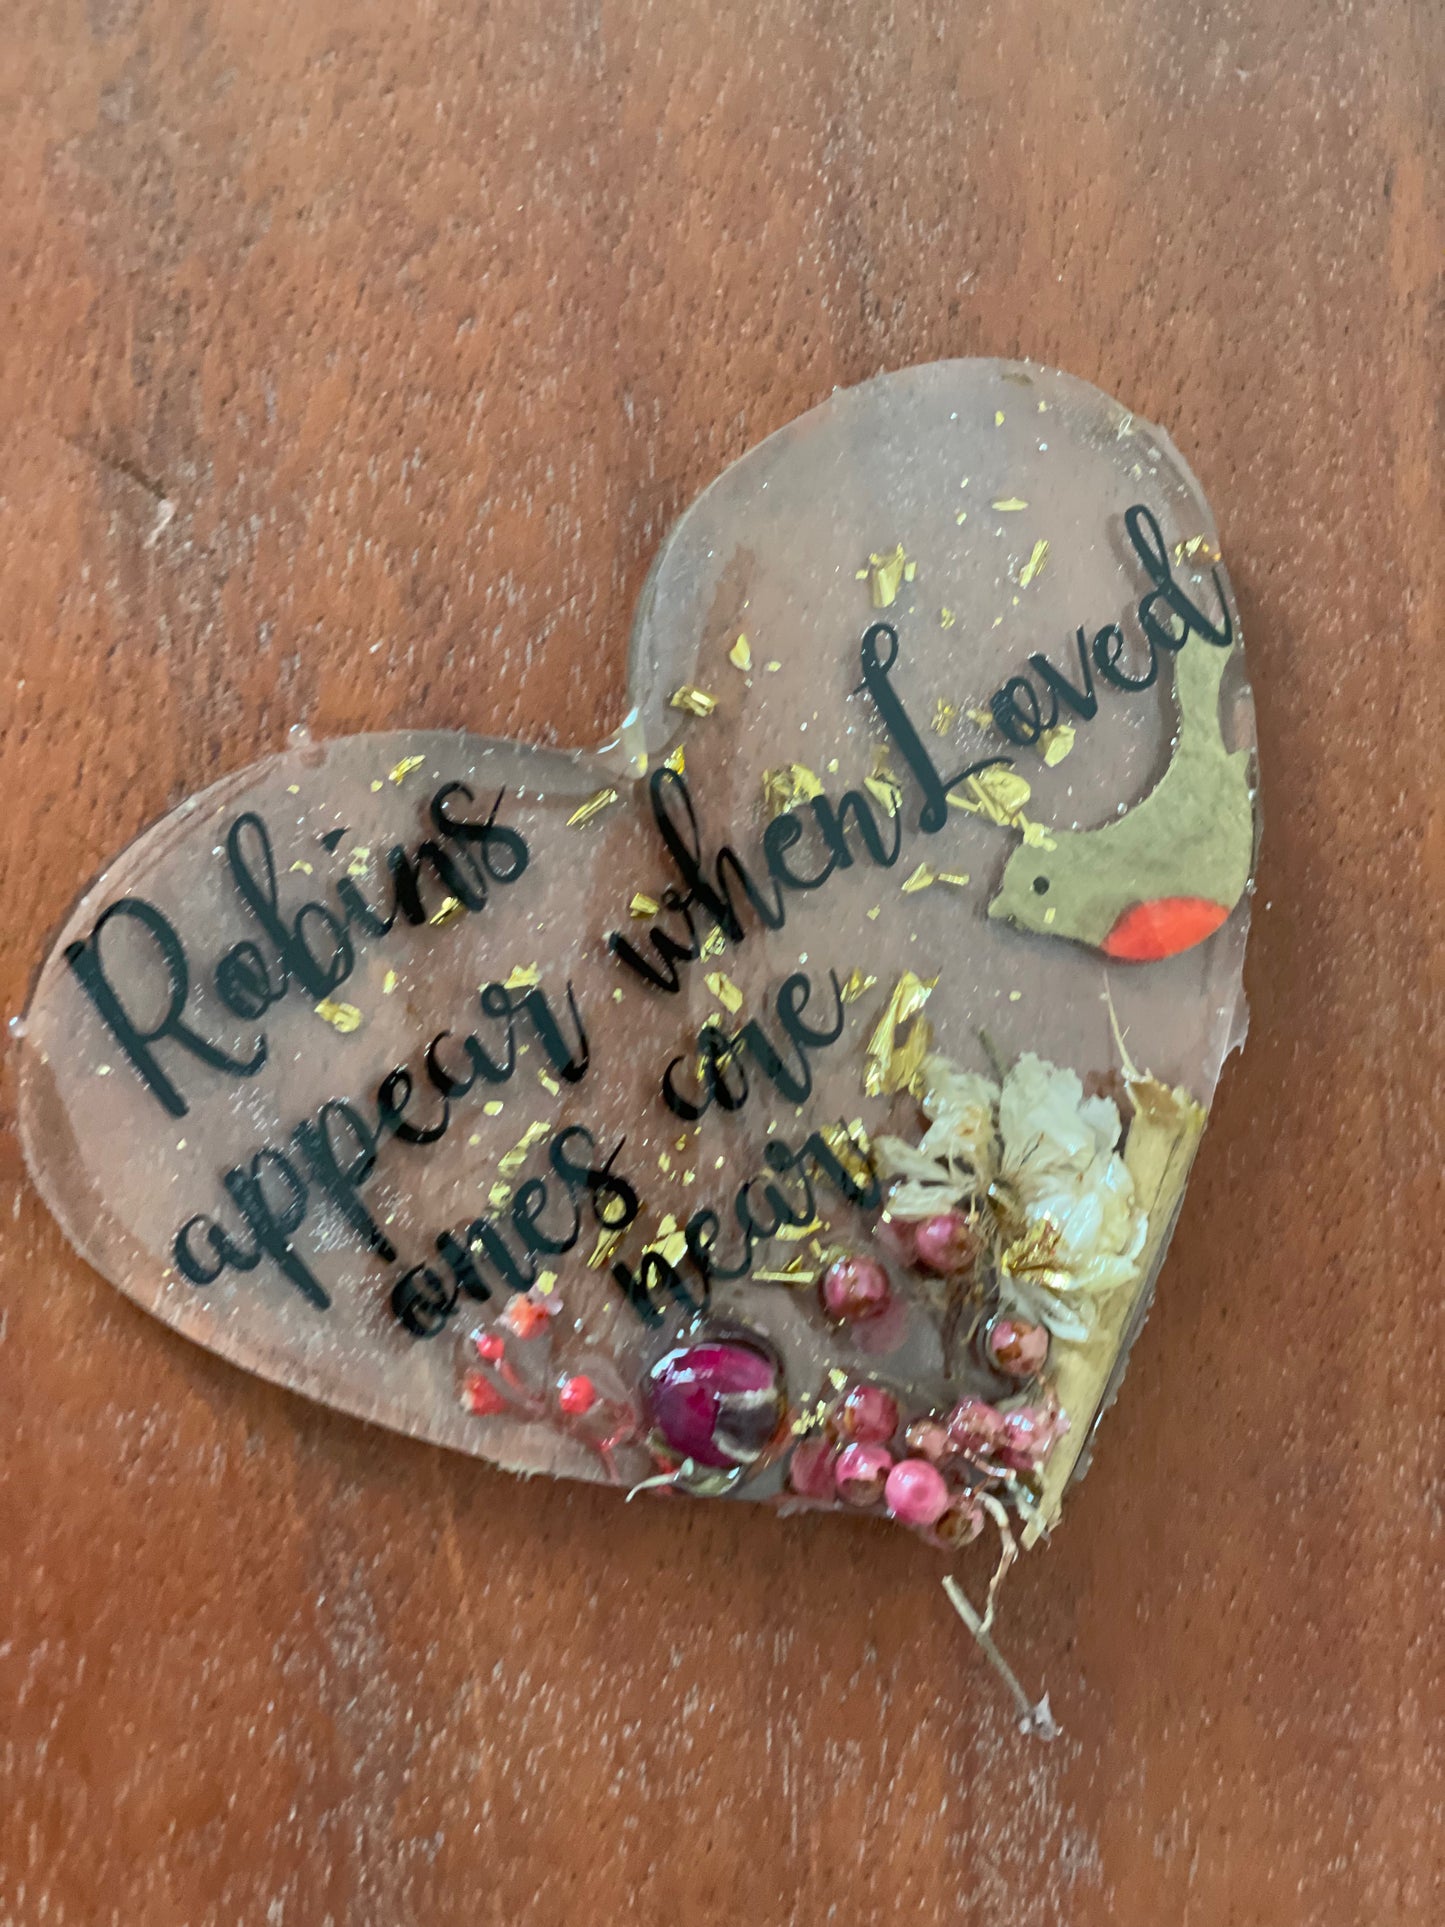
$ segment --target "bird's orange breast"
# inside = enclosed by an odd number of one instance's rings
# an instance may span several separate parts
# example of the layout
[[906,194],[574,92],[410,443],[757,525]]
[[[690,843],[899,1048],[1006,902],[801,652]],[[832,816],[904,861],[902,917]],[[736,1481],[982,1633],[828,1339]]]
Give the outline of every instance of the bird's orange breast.
[[1189,896],[1177,896],[1136,903],[1116,920],[1100,947],[1109,956],[1128,961],[1158,961],[1177,954],[1201,942],[1221,926],[1229,914],[1227,907],[1211,900]]

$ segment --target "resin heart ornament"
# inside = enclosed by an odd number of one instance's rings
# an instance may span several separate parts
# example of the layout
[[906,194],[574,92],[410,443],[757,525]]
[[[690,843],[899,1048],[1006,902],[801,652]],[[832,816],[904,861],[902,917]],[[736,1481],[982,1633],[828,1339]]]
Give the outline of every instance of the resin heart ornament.
[[146,1308],[217,1353],[335,1406],[521,1470],[890,1516],[950,1549],[996,1531],[1007,1554],[1050,1529],[1151,1293],[1223,1059],[1243,1034],[1241,974],[1256,835],[1252,710],[1237,619],[1207,504],[1167,438],[1082,382],[1026,364],[967,361],[914,368],[839,394],[738,461],[683,517],[654,564],[633,630],[628,717],[614,742],[574,755],[432,731],[302,743],[215,784],[131,845],[80,903],[41,972],[20,1043],[20,1125],[33,1178],[83,1256]]

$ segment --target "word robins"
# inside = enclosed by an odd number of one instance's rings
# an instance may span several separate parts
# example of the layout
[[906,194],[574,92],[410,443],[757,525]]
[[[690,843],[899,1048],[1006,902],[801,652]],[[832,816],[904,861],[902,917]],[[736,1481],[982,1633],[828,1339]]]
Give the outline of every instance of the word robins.
[[[473,791],[454,781],[437,790],[428,809],[434,834],[409,851],[397,844],[386,857],[391,903],[382,910],[367,902],[350,875],[334,881],[335,910],[316,900],[283,910],[270,832],[259,814],[247,812],[232,821],[224,844],[231,881],[265,941],[242,940],[223,952],[210,973],[215,995],[228,1012],[247,1023],[256,1023],[297,984],[314,1003],[327,999],[350,977],[357,963],[352,933],[383,938],[401,918],[415,927],[429,920],[421,889],[423,870],[429,870],[440,897],[474,913],[486,906],[491,886],[513,884],[529,866],[529,848],[519,832],[495,821],[503,791],[480,822],[449,813],[446,805],[455,794],[472,803]],[[164,1062],[157,1047],[164,1044],[228,1077],[254,1078],[268,1062],[270,1044],[262,1031],[241,1051],[230,1051],[202,1032],[187,1014],[193,972],[182,934],[154,903],[128,896],[107,907],[88,936],[67,946],[66,960],[136,1073],[157,1102],[174,1118],[190,1111],[169,1056]],[[101,949],[104,932],[118,918],[139,926],[149,940],[152,982],[131,983],[127,998],[113,980]],[[137,1010],[154,1008],[161,988],[159,1020],[143,1022]]]
[[[729,942],[742,943],[747,933],[741,916],[744,899],[766,929],[780,930],[787,920],[787,896],[820,889],[836,871],[850,868],[858,857],[850,837],[856,837],[866,859],[876,867],[891,868],[899,859],[903,828],[901,815],[890,817],[890,836],[885,840],[869,796],[851,789],[836,802],[823,794],[777,816],[764,829],[761,853],[769,884],[760,883],[731,846],[724,845],[710,862],[703,855],[701,833],[689,788],[683,776],[665,766],[653,772],[648,789],[656,827],[682,883],[663,892],[662,905],[682,918],[687,939],[654,924],[650,932],[655,964],[619,931],[608,935],[608,948],[618,960],[657,989],[674,994],[682,987],[678,965],[700,958],[703,942],[695,913],[701,913]],[[1011,760],[1001,756],[983,758],[944,778],[889,678],[900,654],[897,633],[888,623],[877,623],[866,632],[859,645],[864,689],[872,696],[888,734],[923,793],[917,828],[926,835],[941,831],[948,819],[948,791],[979,770]],[[806,838],[805,817],[809,818],[822,854],[808,874],[800,873],[795,853]]]
[[392,1069],[378,1086],[370,1118],[348,1101],[331,1099],[292,1131],[284,1149],[268,1145],[227,1172],[221,1181],[240,1222],[231,1228],[204,1212],[189,1217],[176,1234],[171,1248],[178,1270],[192,1285],[207,1287],[227,1271],[249,1272],[269,1260],[316,1310],[327,1311],[331,1301],[295,1241],[309,1214],[313,1193],[335,1210],[353,1238],[391,1263],[398,1254],[360,1193],[375,1171],[380,1148],[389,1137],[416,1147],[439,1142],[451,1125],[454,1104],[478,1085],[494,1087],[509,1083],[518,1065],[517,1023],[524,1018],[558,1076],[574,1084],[586,1074],[591,1059],[588,1042],[570,982],[566,993],[573,1038],[570,1042],[540,987],[518,994],[492,982],[479,992],[480,1007],[496,1028],[485,1043],[473,1032],[458,1044],[449,1031],[435,1037],[425,1053],[425,1082],[436,1102],[425,1123],[408,1115],[419,1084],[405,1064]]
[[[1174,653],[1183,648],[1192,632],[1211,645],[1226,650],[1233,645],[1233,629],[1218,568],[1212,571],[1223,614],[1221,627],[1210,621],[1173,577],[1165,541],[1158,521],[1144,505],[1134,505],[1125,514],[1125,528],[1134,550],[1154,586],[1137,604],[1136,616],[1147,650],[1147,661],[1136,673],[1121,666],[1127,640],[1117,622],[1097,630],[1090,643],[1083,625],[1075,632],[1079,681],[1074,682],[1038,651],[1028,658],[1043,686],[1049,702],[1047,713],[1029,675],[1011,676],[989,699],[995,725],[1008,740],[1021,747],[1036,743],[1059,719],[1062,703],[1085,722],[1093,721],[1099,705],[1094,686],[1095,667],[1105,682],[1126,693],[1150,688],[1158,677],[1159,650]],[[1167,625],[1158,613],[1161,605],[1170,612]]]

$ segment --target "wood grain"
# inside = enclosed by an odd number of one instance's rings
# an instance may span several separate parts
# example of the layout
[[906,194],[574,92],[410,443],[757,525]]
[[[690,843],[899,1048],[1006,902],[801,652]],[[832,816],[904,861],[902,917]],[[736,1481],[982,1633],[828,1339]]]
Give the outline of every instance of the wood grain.
[[1025,352],[1094,380],[1172,429],[1218,508],[1252,653],[1268,814],[1247,1053],[1228,1072],[1154,1316],[1061,1535],[1012,1587],[1009,1645],[1066,1727],[1052,1749],[1018,1739],[939,1593],[936,1558],[881,1528],[715,1507],[620,1507],[611,1494],[522,1483],[316,1410],[199,1354],[129,1307],[71,1254],[4,1149],[10,1217],[1,1255],[0,1919],[9,1927],[424,1927],[737,1921],[1426,1927],[1441,1917],[1442,926],[1441,9],[1433,0],[857,4],[684,8],[650,0],[262,4],[248,0],[14,0],[0,25],[7,192],[0,206],[0,607],[4,612],[3,992],[15,1012],[51,927],[109,853],[193,788],[275,746],[297,721],[318,732],[441,723],[583,741],[617,713],[631,604],[664,528],[726,461],[841,383],[936,355]]

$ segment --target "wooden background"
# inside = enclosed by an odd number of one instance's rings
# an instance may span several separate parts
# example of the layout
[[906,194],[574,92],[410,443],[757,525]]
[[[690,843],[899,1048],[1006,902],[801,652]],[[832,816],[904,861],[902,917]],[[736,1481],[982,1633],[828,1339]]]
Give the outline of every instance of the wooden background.
[[560,1923],[1380,1927],[1441,1921],[1442,1193],[1442,102],[1445,14],[1439,0],[953,0],[688,6],[685,1],[11,0],[0,19],[5,172],[0,214],[0,647],[4,678],[2,998],[16,1012],[50,929],[108,854],[192,789],[274,747],[297,720],[319,733],[424,723],[586,740],[618,712],[629,609],[665,527],[729,459],[840,384],[937,355],[1023,352],[1089,377],[1173,431],[1218,508],[1258,689],[1268,833],[1250,975],[1253,1037],[1227,1075],[1153,1320],[1061,1536],[1011,1586],[1008,1644],[1067,1729],[1052,1749],[1019,1739],[939,1591],[937,1557],[881,1526],[775,1520],[744,1508],[622,1507],[610,1493],[529,1485],[329,1415],[208,1359],[131,1308],[76,1260],[23,1181],[6,1110],[0,1297],[0,1919],[9,1927],[552,1927]]

